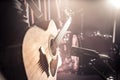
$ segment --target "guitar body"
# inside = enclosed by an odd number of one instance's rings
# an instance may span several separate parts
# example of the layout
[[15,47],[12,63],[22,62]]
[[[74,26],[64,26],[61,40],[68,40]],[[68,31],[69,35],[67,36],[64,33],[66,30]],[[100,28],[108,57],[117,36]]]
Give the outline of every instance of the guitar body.
[[[55,75],[52,75],[50,69],[50,64],[52,59],[53,59],[51,50],[50,46],[51,42],[51,40],[55,38],[57,34],[57,29],[55,24],[54,21],[50,21],[49,26],[48,24],[48,29],[46,30],[44,30],[36,26],[32,27],[27,31],[23,41],[22,49],[23,57],[24,65],[28,80],[56,80],[57,72],[58,65],[57,67],[57,64],[55,68],[56,70]],[[54,57],[56,58],[58,54],[57,53]]]

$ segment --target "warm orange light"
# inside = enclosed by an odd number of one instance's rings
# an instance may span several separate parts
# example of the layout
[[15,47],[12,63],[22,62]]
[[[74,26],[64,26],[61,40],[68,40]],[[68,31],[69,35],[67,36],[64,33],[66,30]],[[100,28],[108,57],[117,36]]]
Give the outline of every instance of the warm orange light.
[[118,9],[120,8],[120,0],[108,0],[110,3]]

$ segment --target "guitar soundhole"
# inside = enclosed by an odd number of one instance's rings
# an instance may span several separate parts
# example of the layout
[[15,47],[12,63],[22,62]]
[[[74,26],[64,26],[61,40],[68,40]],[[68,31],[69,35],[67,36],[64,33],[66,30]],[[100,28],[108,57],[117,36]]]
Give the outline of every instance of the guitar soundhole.
[[57,55],[56,59],[52,59],[50,63],[50,67],[51,75],[54,77],[56,73],[57,69],[58,61],[58,57]]
[[50,46],[52,54],[54,57],[56,54],[56,48],[57,46],[54,40],[55,39],[51,39]]

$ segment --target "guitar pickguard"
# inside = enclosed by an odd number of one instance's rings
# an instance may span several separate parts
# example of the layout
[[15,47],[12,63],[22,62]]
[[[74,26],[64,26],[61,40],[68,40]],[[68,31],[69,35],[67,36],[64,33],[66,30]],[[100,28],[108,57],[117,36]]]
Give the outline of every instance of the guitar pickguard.
[[48,68],[49,66],[47,60],[46,55],[44,55],[41,49],[41,47],[39,50],[40,54],[39,58],[40,56],[40,60],[38,62],[39,66],[42,70],[44,73],[44,70],[47,75],[48,78],[49,76],[49,72]]

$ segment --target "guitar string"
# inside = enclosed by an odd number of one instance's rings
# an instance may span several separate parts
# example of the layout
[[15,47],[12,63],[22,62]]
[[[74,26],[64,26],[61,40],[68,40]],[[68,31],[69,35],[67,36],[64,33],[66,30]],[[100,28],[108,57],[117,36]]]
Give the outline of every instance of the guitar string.
[[[55,40],[57,43],[58,44],[59,44],[61,40],[64,36],[64,35],[67,30],[69,26],[68,21],[67,22],[64,26],[66,27],[63,27],[63,28],[59,33],[57,37],[56,36]],[[41,69],[41,65],[37,68],[39,68],[41,72],[45,72]],[[49,50],[47,47],[45,51],[47,54]],[[69,20],[69,19],[68,18],[68,20]],[[56,53],[56,55],[57,55],[57,54]],[[37,64],[38,64],[38,63],[37,62]]]
[[[61,40],[68,28],[71,22],[72,18],[70,16],[69,18],[65,24],[62,29],[55,38],[55,43],[56,41],[58,45],[59,44]],[[46,51],[46,50],[45,49],[45,51]]]
[[[55,43],[56,41],[58,46],[61,40],[68,28],[71,22],[72,18],[70,16],[69,18],[65,24],[62,29],[55,38]],[[49,49],[47,48],[46,47],[45,52],[48,53]],[[56,55],[54,57],[53,55],[50,57],[54,58]]]
[[[70,16],[69,18],[65,24],[62,29],[58,35],[55,39],[56,43],[58,40],[58,44],[59,44],[61,40],[68,28],[72,20],[72,18]],[[56,40],[57,40],[57,41],[56,42]]]

